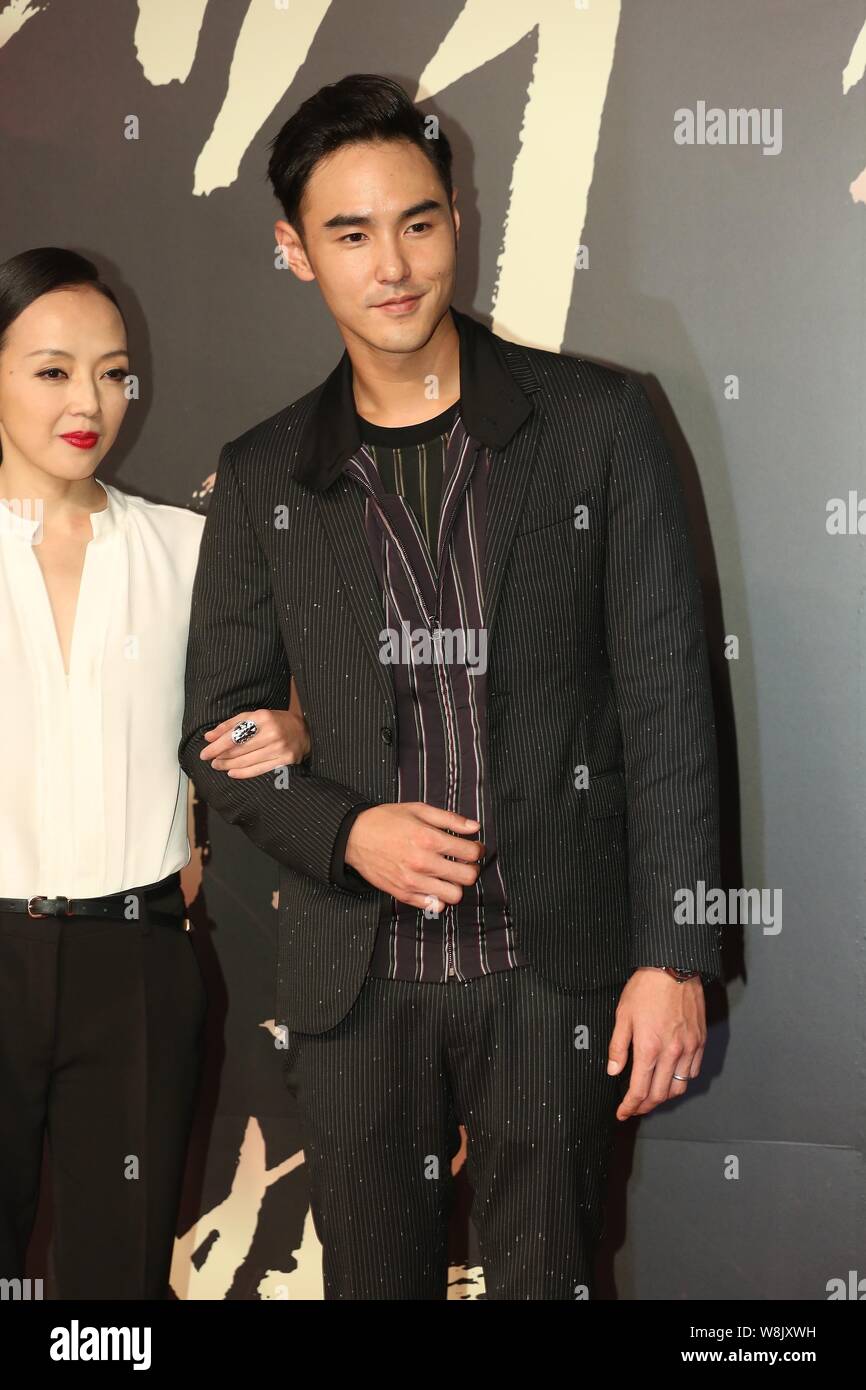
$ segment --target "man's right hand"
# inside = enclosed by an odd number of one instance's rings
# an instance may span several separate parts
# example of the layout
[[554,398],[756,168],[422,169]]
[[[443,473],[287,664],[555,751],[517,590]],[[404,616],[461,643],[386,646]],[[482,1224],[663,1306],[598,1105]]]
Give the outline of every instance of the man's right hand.
[[486,848],[480,841],[462,838],[480,830],[480,823],[422,802],[387,803],[364,810],[356,817],[347,842],[344,860],[369,883],[403,903],[421,909],[431,906],[438,914],[447,903],[456,904],[462,899],[463,887],[476,883]]

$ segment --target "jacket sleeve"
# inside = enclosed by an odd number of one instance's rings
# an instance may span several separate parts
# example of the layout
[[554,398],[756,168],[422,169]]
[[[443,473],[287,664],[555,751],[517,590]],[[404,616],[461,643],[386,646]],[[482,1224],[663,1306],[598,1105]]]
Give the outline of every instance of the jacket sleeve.
[[335,781],[313,775],[307,761],[287,767],[281,787],[274,772],[238,781],[200,758],[205,731],[232,715],[259,709],[283,709],[288,707],[291,673],[276,614],[268,563],[257,539],[233,465],[230,444],[223,448],[203,533],[191,603],[191,617],[185,672],[185,708],[178,759],[205,801],[279,863],[331,886],[354,892],[375,891],[358,874],[335,884],[331,877],[335,843],[346,814],[355,807],[370,805],[364,795]]
[[[633,966],[671,966],[700,971],[707,981],[720,974],[720,927],[701,921],[701,880],[708,891],[720,885],[718,778],[715,730],[701,594],[679,478],[643,385],[632,376],[623,388],[610,462],[607,504],[607,552],[604,595],[607,648],[623,739]],[[679,889],[691,893],[696,909],[688,921],[677,921]]]

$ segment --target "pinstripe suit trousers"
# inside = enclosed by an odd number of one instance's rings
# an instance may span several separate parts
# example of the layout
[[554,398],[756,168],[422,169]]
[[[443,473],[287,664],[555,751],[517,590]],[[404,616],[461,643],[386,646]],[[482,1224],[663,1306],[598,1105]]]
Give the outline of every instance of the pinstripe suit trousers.
[[368,977],[350,1012],[334,1028],[319,1034],[291,1032],[287,1066],[298,1103],[314,1225],[323,1249],[325,1299],[446,1299],[448,1275],[447,1228],[453,1190],[451,1161],[459,1146],[458,1119],[468,1132],[468,1170],[487,1299],[563,1300],[592,1296],[592,1260],[603,1225],[603,1194],[623,1079],[606,1075],[608,1046],[622,985],[574,992],[559,989],[529,965],[464,981],[418,982]]

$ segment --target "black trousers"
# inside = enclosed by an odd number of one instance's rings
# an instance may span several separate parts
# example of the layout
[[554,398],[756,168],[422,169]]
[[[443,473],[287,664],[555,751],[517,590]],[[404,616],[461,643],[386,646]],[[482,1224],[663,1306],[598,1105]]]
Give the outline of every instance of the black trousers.
[[528,966],[464,982],[416,983],[369,977],[349,1014],[333,1029],[321,1035],[290,1032],[286,1063],[298,1105],[314,1225],[323,1249],[325,1299],[446,1299],[448,1271],[447,1226],[453,1193],[451,1160],[459,1147],[458,1119],[468,1129],[468,1176],[474,1191],[473,1211],[488,1299],[571,1300],[592,1297],[593,1261],[603,1224],[603,1195],[623,1080],[607,1075],[608,1046],[622,985],[578,993],[562,992]]
[[[44,1133],[48,1134],[52,1183],[54,1263],[58,1297],[74,1299],[158,1299],[166,1296],[187,1142],[200,1070],[206,1000],[204,982],[187,932],[151,922],[143,898],[139,922],[73,918],[36,918],[0,912],[0,1277],[20,1278],[37,1205]],[[177,888],[151,905],[184,916],[183,897]]]

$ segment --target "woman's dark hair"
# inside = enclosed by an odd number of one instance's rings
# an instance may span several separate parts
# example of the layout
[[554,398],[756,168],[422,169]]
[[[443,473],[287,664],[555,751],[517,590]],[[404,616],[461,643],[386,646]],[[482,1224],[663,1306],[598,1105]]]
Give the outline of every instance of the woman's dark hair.
[[404,89],[395,82],[377,74],[356,73],[321,88],[304,102],[283,126],[269,146],[271,151],[267,174],[286,218],[304,242],[300,206],[306,184],[318,160],[347,144],[365,142],[407,140],[418,146],[433,165],[445,190],[450,210],[452,191],[451,172],[452,152],[447,136],[438,128],[434,137],[427,134],[425,114],[412,103]]
[[24,251],[0,264],[0,352],[5,345],[7,331],[16,318],[32,303],[45,293],[80,285],[88,285],[103,295],[114,304],[126,325],[122,310],[112,290],[100,278],[97,267],[88,259],[71,250],[54,247],[41,247]]

